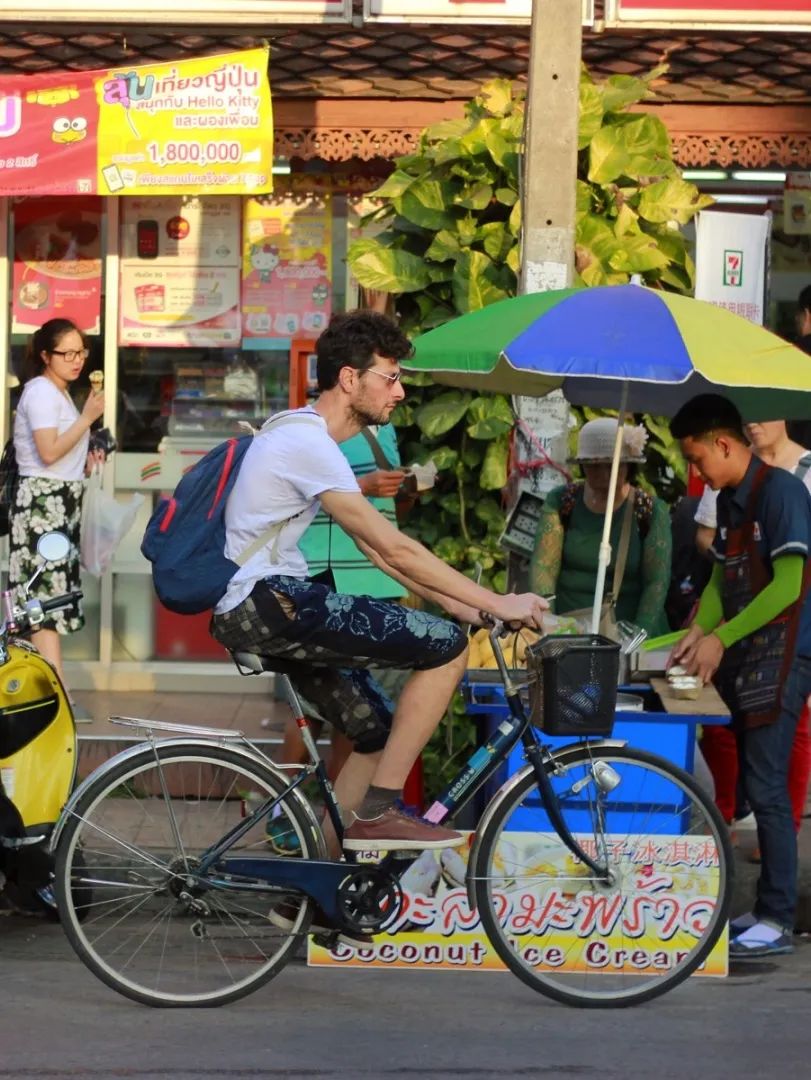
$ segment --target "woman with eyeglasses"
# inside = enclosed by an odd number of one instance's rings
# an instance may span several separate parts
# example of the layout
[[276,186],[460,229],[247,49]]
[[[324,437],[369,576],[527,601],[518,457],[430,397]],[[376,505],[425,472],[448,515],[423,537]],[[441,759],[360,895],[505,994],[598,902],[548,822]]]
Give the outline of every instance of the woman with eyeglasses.
[[[21,378],[23,386],[14,421],[14,443],[19,475],[10,521],[9,588],[27,583],[37,567],[36,545],[40,534],[58,530],[70,537],[72,548],[68,560],[42,572],[35,591],[40,598],[80,588],[79,549],[83,479],[96,461],[103,461],[103,454],[89,451],[90,426],[103,415],[104,391],[90,391],[80,413],[69,391],[80,375],[89,353],[83,333],[68,319],[51,318],[31,336]],[[53,664],[64,685],[60,636],[82,629],[84,619],[80,607],[51,614],[30,638],[37,651]]]

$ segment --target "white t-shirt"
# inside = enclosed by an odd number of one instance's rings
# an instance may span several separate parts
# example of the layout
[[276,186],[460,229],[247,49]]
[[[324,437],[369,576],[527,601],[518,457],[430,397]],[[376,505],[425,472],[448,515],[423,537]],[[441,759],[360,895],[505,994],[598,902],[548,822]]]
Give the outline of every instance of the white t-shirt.
[[318,496],[327,491],[354,493],[361,491],[346,458],[328,432],[326,422],[312,407],[306,407],[282,415],[307,417],[299,422],[275,423],[265,427],[256,435],[243,460],[225,510],[226,534],[225,556],[235,559],[274,523],[288,521],[280,533],[259,550],[232,578],[224,596],[215,608],[216,614],[232,610],[250,594],[256,582],[270,575],[285,575],[298,578],[308,577],[308,566],[297,544],[319,509]]
[[42,429],[55,428],[59,436],[72,426],[80,415],[68,393],[60,391],[46,376],[37,376],[25,384],[17,409],[14,426],[14,445],[20,476],[34,476],[66,481],[74,481],[83,479],[88,452],[89,431],[84,433],[73,448],[50,465],[45,465],[38,453],[33,432]]
[[[695,513],[694,519],[697,524],[715,530],[717,526],[717,501],[718,493],[706,484]],[[811,453],[807,450],[793,470],[789,470],[794,474],[800,475],[803,482],[811,493],[811,469],[807,460]]]

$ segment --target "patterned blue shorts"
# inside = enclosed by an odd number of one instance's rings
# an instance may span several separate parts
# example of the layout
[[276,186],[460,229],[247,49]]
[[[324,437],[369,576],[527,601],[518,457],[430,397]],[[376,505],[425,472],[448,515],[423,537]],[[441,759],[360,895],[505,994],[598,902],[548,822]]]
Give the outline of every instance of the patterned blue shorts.
[[451,621],[388,601],[337,593],[327,585],[310,580],[275,575],[257,583],[250,596],[233,610],[212,617],[211,634],[230,651],[249,651],[272,659],[274,670],[288,675],[297,691],[317,706],[321,715],[351,739],[359,752],[373,752],[383,748],[391,726],[393,705],[369,673],[368,667],[423,670],[444,665],[464,652],[467,638]]

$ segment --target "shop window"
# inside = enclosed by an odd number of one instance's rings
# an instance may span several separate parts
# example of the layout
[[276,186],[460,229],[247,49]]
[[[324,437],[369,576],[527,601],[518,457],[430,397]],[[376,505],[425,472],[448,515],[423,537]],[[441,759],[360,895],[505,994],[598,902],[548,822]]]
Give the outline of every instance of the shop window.
[[288,406],[289,351],[155,348],[121,348],[119,355],[118,440],[121,451],[155,452],[165,438],[172,441],[162,446],[204,439],[213,442],[245,430],[245,423],[258,428],[270,414]]

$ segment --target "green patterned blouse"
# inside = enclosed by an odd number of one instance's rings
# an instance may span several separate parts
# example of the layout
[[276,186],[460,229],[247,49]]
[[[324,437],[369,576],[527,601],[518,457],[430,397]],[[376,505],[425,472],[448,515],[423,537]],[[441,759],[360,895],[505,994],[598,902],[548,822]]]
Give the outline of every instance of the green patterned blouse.
[[[555,595],[554,610],[561,613],[592,605],[604,515],[587,509],[580,484],[565,530],[559,512],[567,490],[566,486],[555,489],[548,494],[542,511],[530,573],[532,590],[541,595]],[[653,497],[645,537],[641,535],[639,519],[632,524],[628,557],[617,605],[617,617],[637,624],[654,636],[669,630],[664,607],[670,580],[672,542],[669,512],[666,503]],[[611,533],[612,559],[606,577],[606,591],[611,588],[625,507],[624,502],[613,514]]]

